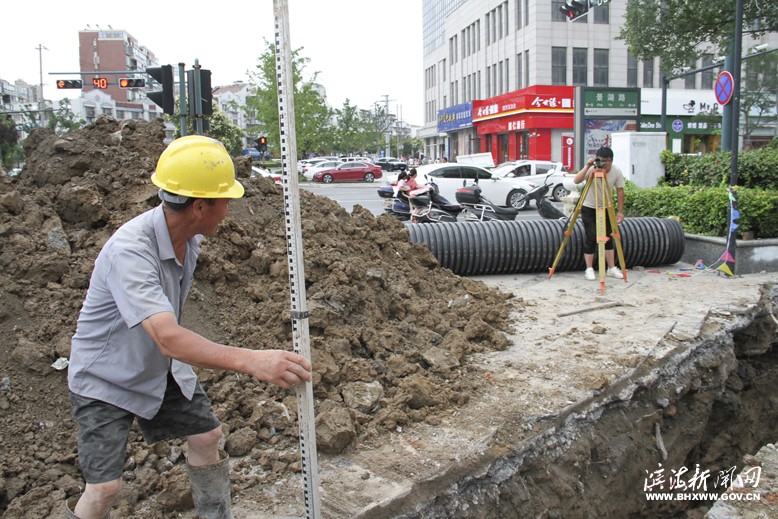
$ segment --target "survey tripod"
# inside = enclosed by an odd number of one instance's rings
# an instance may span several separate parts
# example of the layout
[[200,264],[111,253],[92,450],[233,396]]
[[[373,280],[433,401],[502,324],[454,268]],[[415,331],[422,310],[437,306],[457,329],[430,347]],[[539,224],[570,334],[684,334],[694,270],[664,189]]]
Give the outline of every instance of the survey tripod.
[[[613,206],[612,189],[608,183],[605,169],[595,160],[594,167],[587,180],[581,193],[579,200],[564,232],[564,237],[549,273],[549,280],[553,275],[556,267],[563,254],[564,249],[572,234],[577,219],[580,215],[581,209],[590,189],[594,189],[598,262],[600,289],[603,294],[605,290],[606,262],[605,251],[605,245],[610,239],[614,239],[614,247],[625,283],[627,281],[627,273],[621,243],[621,237]],[[610,220],[611,234],[607,236],[606,218]]]

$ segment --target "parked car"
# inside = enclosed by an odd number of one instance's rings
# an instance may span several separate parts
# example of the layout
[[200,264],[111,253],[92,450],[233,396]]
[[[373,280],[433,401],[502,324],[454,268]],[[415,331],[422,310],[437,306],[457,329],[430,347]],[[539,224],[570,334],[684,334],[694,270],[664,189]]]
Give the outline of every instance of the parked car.
[[249,155],[252,159],[253,160],[260,160],[261,158],[260,152],[257,149],[253,148],[246,148],[241,151],[241,155]]
[[354,156],[344,157],[346,156],[339,158],[343,162],[352,162],[354,161],[370,163],[374,162],[370,158],[361,156]]
[[344,163],[339,160],[329,160],[327,161],[319,162],[306,168],[302,174],[308,180],[313,180],[314,175],[319,172],[328,169],[332,169]]
[[536,186],[522,179],[496,177],[486,169],[473,165],[461,165],[457,163],[440,163],[420,166],[416,168],[418,173],[417,182],[422,183],[433,181],[438,185],[440,193],[443,197],[451,201],[456,201],[456,190],[466,185],[471,185],[477,182],[482,191],[482,196],[499,206],[509,206],[521,210],[525,209],[529,202],[523,196]]
[[272,179],[276,184],[280,185],[282,184],[281,173],[274,173],[267,169],[254,166],[252,166],[252,170],[251,177],[252,179],[258,176],[262,176],[266,178]]
[[312,177],[312,181],[325,183],[340,182],[349,182],[360,181],[371,182],[382,177],[382,171],[380,167],[374,164],[363,162],[347,162],[339,164],[336,168],[325,169],[318,172]]
[[381,169],[389,171],[404,171],[408,168],[407,164],[398,159],[391,157],[378,158],[374,163],[382,168]]
[[569,194],[569,190],[564,186],[566,179],[574,177],[574,173],[567,172],[564,166],[561,162],[542,161],[534,160],[519,160],[506,162],[497,166],[490,170],[492,174],[501,178],[518,179],[523,180],[538,185],[544,183],[547,175],[551,174],[548,183],[551,187],[548,195],[556,201],[558,201]]

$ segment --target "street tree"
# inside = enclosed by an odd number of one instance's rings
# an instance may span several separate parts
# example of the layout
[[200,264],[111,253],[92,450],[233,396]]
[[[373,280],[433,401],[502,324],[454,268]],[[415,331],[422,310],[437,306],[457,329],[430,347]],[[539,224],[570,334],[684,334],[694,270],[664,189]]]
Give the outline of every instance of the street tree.
[[[294,99],[296,142],[298,151],[301,157],[314,153],[319,153],[331,149],[333,128],[330,121],[331,115],[315,82],[319,72],[314,73],[307,80],[304,76],[304,70],[310,59],[301,56],[302,48],[291,51]],[[275,47],[265,39],[266,49],[258,59],[256,70],[248,73],[255,88],[255,95],[247,97],[246,114],[258,122],[253,131],[267,136],[270,150],[277,150],[280,141]]]
[[383,117],[377,117],[375,112],[359,108],[351,103],[347,98],[342,108],[335,110],[336,119],[335,132],[335,144],[334,148],[336,152],[347,154],[352,153],[373,153],[377,151],[376,144],[384,134]]
[[9,168],[14,162],[16,156],[20,149],[18,141],[18,135],[15,123],[13,119],[5,114],[0,114],[0,157],[3,167]]
[[743,136],[745,149],[750,147],[751,135],[758,128],[769,118],[775,120],[775,112],[778,107],[778,57],[777,53],[767,53],[750,59],[744,62],[745,67],[740,99],[740,110],[744,117]]
[[[221,110],[216,102],[212,102],[212,115],[207,117],[208,123],[208,129],[204,134],[220,141],[231,155],[235,156],[239,155],[243,147],[244,139],[243,130],[239,127],[233,124],[225,114]],[[181,136],[180,119],[181,121],[179,103],[176,103],[174,114],[165,117],[177,127],[173,137],[177,138]],[[194,117],[187,117],[187,135],[192,135],[196,133],[196,123]]]
[[[735,31],[735,0],[628,0],[624,24],[617,38],[625,41],[630,53],[639,60],[660,59],[663,71],[669,75],[707,54],[722,55],[729,51]],[[743,34],[755,37],[778,30],[778,1],[744,1]]]

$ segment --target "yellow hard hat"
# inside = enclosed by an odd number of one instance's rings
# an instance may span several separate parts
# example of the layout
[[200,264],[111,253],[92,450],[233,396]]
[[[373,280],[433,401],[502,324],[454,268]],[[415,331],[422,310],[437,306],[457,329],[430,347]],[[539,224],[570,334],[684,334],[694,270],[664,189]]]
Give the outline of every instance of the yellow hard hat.
[[153,184],[165,191],[182,197],[205,198],[241,198],[244,193],[244,188],[235,178],[234,164],[223,144],[217,140],[199,135],[180,137],[169,144],[158,160],[156,170],[151,179]]

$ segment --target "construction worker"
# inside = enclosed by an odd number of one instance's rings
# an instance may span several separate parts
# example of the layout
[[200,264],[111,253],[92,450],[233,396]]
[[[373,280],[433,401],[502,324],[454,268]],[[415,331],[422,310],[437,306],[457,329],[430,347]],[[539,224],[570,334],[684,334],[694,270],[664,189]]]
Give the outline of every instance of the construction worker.
[[229,370],[247,374],[287,389],[310,379],[310,365],[304,357],[285,350],[251,350],[215,343],[181,326],[181,311],[189,291],[203,236],[214,236],[220,223],[227,216],[229,200],[243,196],[244,188],[236,179],[232,160],[221,142],[202,136],[188,136],[173,141],[161,155],[151,179],[163,203],[124,224],[106,243],[97,258],[72,342],[68,379],[74,419],[78,422],[78,460],[86,482],[85,493],[67,500],[67,518],[96,519],[106,517],[121,487],[128,434],[135,419],[148,443],[181,436],[187,440],[187,460],[191,490],[198,515],[204,518],[232,518],[227,454],[218,450],[222,427],[191,366]]

